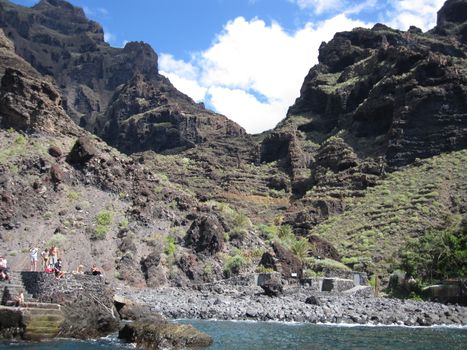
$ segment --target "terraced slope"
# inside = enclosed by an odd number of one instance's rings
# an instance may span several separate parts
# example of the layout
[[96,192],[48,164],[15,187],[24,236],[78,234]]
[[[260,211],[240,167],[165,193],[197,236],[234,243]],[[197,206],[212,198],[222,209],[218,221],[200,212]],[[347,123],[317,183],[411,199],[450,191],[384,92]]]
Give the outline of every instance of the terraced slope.
[[467,159],[467,150],[462,150],[419,161],[403,170],[388,174],[374,187],[367,190],[363,198],[349,198],[345,200],[346,211],[341,214],[332,217],[315,227],[311,232],[332,242],[343,257],[342,261],[355,268],[382,272],[391,271],[399,261],[399,256],[410,241],[419,239],[431,229],[442,229],[458,223],[466,217],[467,201],[467,176],[465,170]]

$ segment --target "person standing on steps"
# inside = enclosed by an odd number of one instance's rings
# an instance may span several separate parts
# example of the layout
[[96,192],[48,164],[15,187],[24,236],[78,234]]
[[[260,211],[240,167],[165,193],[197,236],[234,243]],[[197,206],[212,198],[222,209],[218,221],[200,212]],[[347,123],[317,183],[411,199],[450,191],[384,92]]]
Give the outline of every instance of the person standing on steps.
[[46,248],[41,252],[41,256],[43,260],[43,270],[45,271],[48,267],[49,254],[49,250]]
[[52,268],[54,268],[56,263],[57,263],[58,259],[58,249],[56,246],[52,246],[49,250],[49,264],[50,264]]
[[30,271],[37,271],[37,267],[38,253],[39,249],[36,247],[31,247],[29,251],[30,255],[30,262],[31,264]]
[[9,277],[7,265],[7,259],[2,256],[0,256],[0,277],[1,279],[9,282],[10,284],[11,282],[11,281]]

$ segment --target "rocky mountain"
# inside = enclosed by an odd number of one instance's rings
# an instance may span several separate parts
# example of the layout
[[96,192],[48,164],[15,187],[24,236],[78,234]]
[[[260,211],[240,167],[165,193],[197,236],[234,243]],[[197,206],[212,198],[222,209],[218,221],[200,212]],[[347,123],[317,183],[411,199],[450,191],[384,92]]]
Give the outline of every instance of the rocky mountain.
[[110,47],[104,40],[104,33],[101,25],[87,19],[82,9],[73,6],[62,0],[43,0],[31,8],[27,8],[15,5],[6,0],[0,0],[0,26],[9,38],[14,41],[17,54],[32,65],[41,74],[53,78],[63,98],[62,105],[66,112],[77,124],[93,133],[97,134],[110,144],[127,153],[151,149],[159,152],[172,149],[191,147],[207,140],[221,137],[243,135],[244,131],[240,126],[220,115],[207,110],[187,96],[175,89],[169,81],[158,73],[157,55],[149,45],[142,42],[129,42],[122,49]]
[[276,271],[316,276],[332,269],[353,269],[386,275],[401,265],[401,259],[410,246],[434,230],[457,230],[464,221],[467,208],[465,178],[467,135],[466,0],[449,0],[438,13],[438,26],[426,33],[412,26],[406,33],[378,24],[371,29],[358,28],[338,34],[320,47],[319,64],[310,69],[296,101],[283,121],[273,130],[257,135],[246,135],[243,129],[223,116],[213,113],[176,90],[157,70],[157,55],[146,43],[129,43],[123,48],[113,48],[104,42],[102,27],[86,18],[82,10],[60,0],[43,0],[29,9],[0,0],[0,132],[0,250],[8,252],[11,265],[27,268],[29,245],[58,245],[65,258],[65,269],[73,270],[81,263],[97,262],[114,282],[149,287],[196,284],[257,271]]

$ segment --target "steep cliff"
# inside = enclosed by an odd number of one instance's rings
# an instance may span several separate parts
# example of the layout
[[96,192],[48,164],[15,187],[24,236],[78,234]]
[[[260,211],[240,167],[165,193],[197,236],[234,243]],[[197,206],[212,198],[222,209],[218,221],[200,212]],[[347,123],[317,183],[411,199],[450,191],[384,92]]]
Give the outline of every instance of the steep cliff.
[[6,0],[0,0],[0,27],[15,44],[17,54],[26,60],[39,72],[54,79],[63,97],[63,107],[69,116],[79,125],[103,138],[110,144],[127,153],[151,149],[157,151],[188,148],[207,140],[227,136],[244,135],[244,129],[221,115],[214,113],[195,103],[192,99],[175,89],[168,79],[158,74],[157,55],[149,45],[142,42],[131,42],[126,44],[124,48],[112,48],[104,40],[104,33],[101,25],[87,19],[82,9],[73,6],[62,0],[43,0],[31,8],[14,5]]

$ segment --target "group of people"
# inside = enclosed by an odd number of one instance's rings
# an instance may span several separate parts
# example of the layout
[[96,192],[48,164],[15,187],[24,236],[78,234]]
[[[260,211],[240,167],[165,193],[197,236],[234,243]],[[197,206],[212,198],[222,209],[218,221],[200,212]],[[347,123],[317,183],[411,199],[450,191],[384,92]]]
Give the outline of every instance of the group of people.
[[[58,256],[59,251],[57,246],[53,246],[49,249],[44,249],[40,254],[42,258],[42,265],[44,272],[51,272],[55,273],[55,276],[58,280],[64,276],[64,271],[62,271],[62,260]],[[31,271],[37,271],[38,253],[39,249],[35,247],[31,247],[29,252],[30,252]],[[91,268],[90,273],[93,275],[97,275],[102,276],[102,271],[94,264]],[[79,265],[77,271],[74,271],[74,273],[83,274],[85,273],[83,265]]]
[[[46,272],[51,272],[55,273],[55,277],[58,279],[63,277],[64,273],[62,270],[62,262],[58,255],[58,247],[53,246],[49,249],[45,249],[40,253],[42,260],[43,270]],[[37,271],[38,257],[39,249],[36,247],[31,247],[29,251],[31,268],[29,269],[32,271]]]

